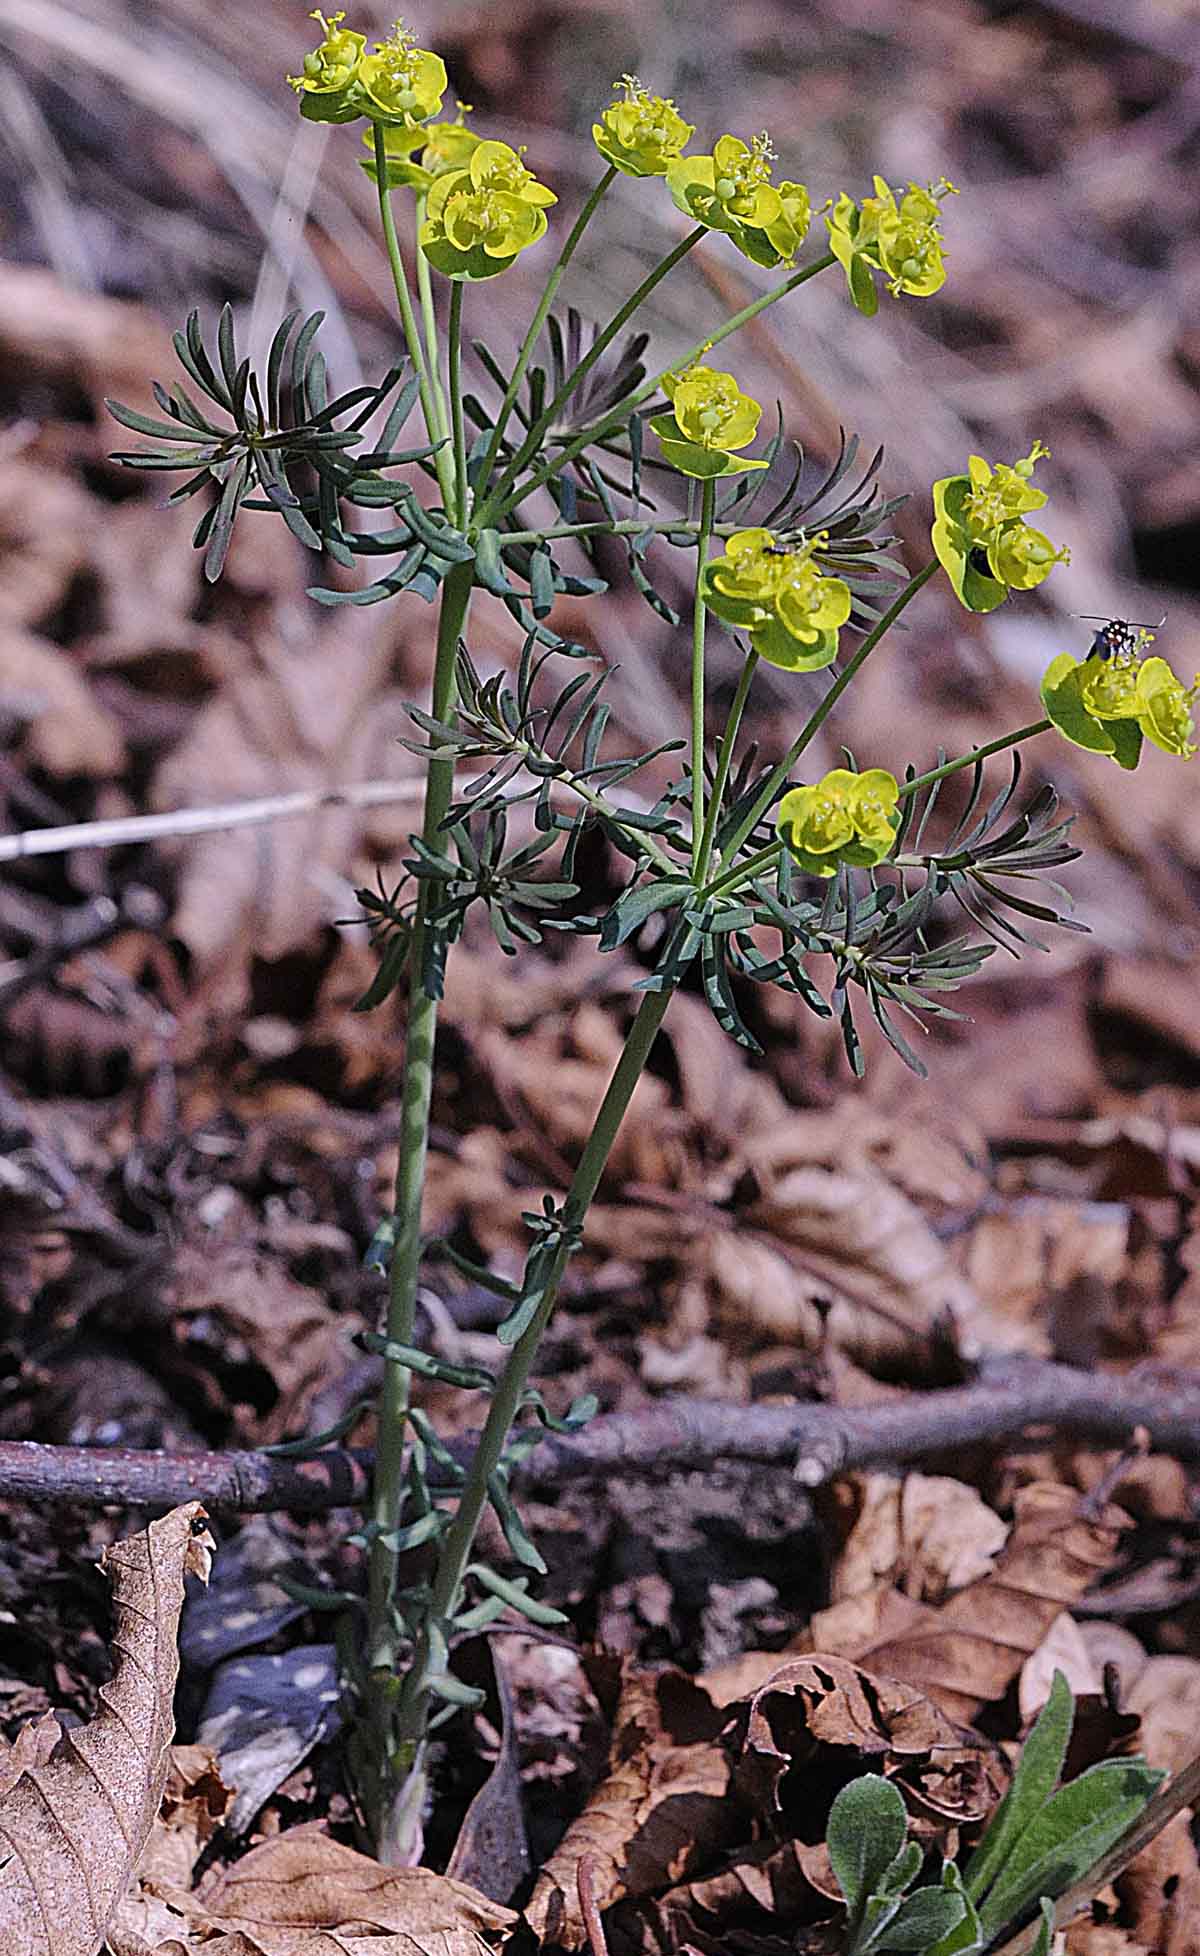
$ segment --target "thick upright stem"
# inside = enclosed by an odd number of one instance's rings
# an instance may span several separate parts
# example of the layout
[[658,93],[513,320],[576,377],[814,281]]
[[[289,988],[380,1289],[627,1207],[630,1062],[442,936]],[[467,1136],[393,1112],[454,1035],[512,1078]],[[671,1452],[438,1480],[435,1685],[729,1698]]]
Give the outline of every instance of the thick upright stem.
[[452,282],[448,334],[448,375],[452,418],[456,508],[456,520],[459,528],[465,530],[469,514],[469,496],[464,415],[461,382],[461,343],[464,288],[462,281]]
[[759,655],[752,647],[747,654],[730,709],[720,748],[708,809],[705,819],[698,862],[695,871],[695,882],[702,884],[708,872],[716,830],[740,727],[755,670],[759,662]]
[[[425,989],[422,975],[430,884],[421,883],[410,950],[409,1006],[400,1122],[399,1155],[394,1209],[396,1237],[390,1272],[387,1336],[399,1344],[412,1345],[421,1249],[421,1199],[425,1173],[438,1003]],[[378,1414],[378,1442],[370,1517],[388,1533],[398,1526],[401,1511],[405,1434],[410,1378],[407,1368],[393,1362],[386,1367]],[[470,600],[472,564],[453,567],[443,586],[431,704],[432,716],[443,721],[453,708],[455,659]],[[371,1671],[391,1673],[395,1657],[392,1605],[396,1578],[396,1553],[377,1539],[372,1545],[369,1574],[368,1658]],[[440,845],[439,829],[452,795],[453,767],[448,760],[429,762],[422,836],[432,849]]]
[[[564,1202],[564,1240],[550,1273],[538,1311],[513,1348],[490,1408],[454,1518],[441,1545],[428,1611],[431,1620],[444,1622],[456,1609],[480,1520],[488,1500],[488,1483],[497,1466],[518,1411],[543,1334],[553,1310],[559,1284],[569,1256],[569,1232],[582,1227],[622,1121],[673,994],[672,988],[644,996],[605,1095]],[[397,1741],[415,1758],[419,1758],[428,1712],[428,1643],[424,1639],[409,1669],[397,1713]]]
[[714,518],[716,478],[708,478],[702,482],[702,500],[693,609],[693,634],[691,682],[692,852],[693,879],[700,880],[703,849],[704,818],[705,659],[706,607],[703,598],[703,579]]

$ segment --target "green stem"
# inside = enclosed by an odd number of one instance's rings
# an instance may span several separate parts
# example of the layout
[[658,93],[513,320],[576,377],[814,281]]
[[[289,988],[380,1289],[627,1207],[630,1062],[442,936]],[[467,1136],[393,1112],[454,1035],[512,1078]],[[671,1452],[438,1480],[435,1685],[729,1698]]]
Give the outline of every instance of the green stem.
[[[400,1117],[399,1155],[394,1208],[396,1239],[390,1269],[387,1336],[399,1344],[412,1345],[421,1251],[421,1201],[426,1163],[438,1002],[424,988],[422,971],[431,883],[421,882],[409,955],[409,1003]],[[399,1525],[402,1502],[405,1434],[410,1376],[402,1364],[387,1364],[378,1412],[378,1434],[370,1517],[389,1533]],[[455,661],[471,595],[473,564],[454,565],[443,586],[431,704],[433,717],[443,721],[453,709]],[[368,1666],[384,1686],[394,1667],[395,1656],[392,1605],[396,1581],[396,1552],[374,1541],[369,1564]],[[434,759],[429,761],[422,835],[429,848],[439,847],[441,824],[452,796],[453,761]]]
[[[705,226],[697,226],[651,271],[601,331],[587,353],[563,382],[555,397],[534,422],[487,499],[486,516],[481,515],[480,527],[493,522],[502,509],[521,469],[540,450],[545,436],[560,412],[618,334],[660,282],[705,235]],[[660,375],[623,403],[621,417],[613,426],[624,426],[630,409],[657,389]],[[594,438],[594,430],[569,447],[576,454]],[[554,462],[529,487],[555,473],[560,463]],[[522,499],[530,490],[521,490]]]
[[707,609],[702,596],[703,576],[714,517],[716,488],[716,478],[703,479],[700,526],[697,543],[697,561],[694,597],[691,685],[692,849],[693,880],[699,881],[704,828],[705,651]]
[[1047,717],[997,739],[968,753],[903,783],[898,791],[900,800],[986,758],[1049,730],[1052,723]]
[[[427,367],[438,412],[440,437],[444,439],[449,435],[449,418],[444,391],[441,385],[438,330],[429,261],[417,245],[416,258],[418,291],[422,313]],[[427,197],[418,194],[415,207],[415,226],[418,238],[425,215]]]
[[714,879],[702,892],[702,897],[706,901],[744,884],[765,869],[769,869],[782,853],[782,844],[776,842],[738,863]]
[[[836,262],[833,253],[826,253],[810,265],[802,268],[735,314],[715,332],[695,343],[690,349],[646,381],[620,405],[619,413],[591,426],[572,439],[512,494],[508,493],[507,478],[514,476],[516,460],[508,466],[505,483],[497,486],[488,502],[488,521],[493,524],[510,509],[519,505],[571,462],[588,446],[625,426],[632,410],[655,394],[665,376],[697,360],[761,312]],[[662,267],[634,297],[639,301],[645,290],[658,282]],[[621,325],[632,308],[632,302],[618,317]],[[684,243],[689,249],[696,240],[694,232]],[[672,259],[682,255],[682,246]],[[507,499],[501,504],[501,490]]]
[[[443,1538],[428,1606],[429,1619],[444,1623],[456,1610],[478,1527],[488,1500],[488,1483],[502,1456],[507,1437],[519,1411],[532,1366],[556,1300],[557,1290],[570,1253],[565,1241],[553,1265],[537,1313],[513,1349],[490,1406],[451,1525]],[[673,987],[644,995],[587,1140],[563,1205],[565,1230],[582,1228],[622,1121],[673,994]],[[397,1713],[398,1745],[420,1755],[428,1708],[428,1642],[423,1638],[406,1678]]]
[[[446,432],[441,423],[437,398],[422,344],[395,222],[387,179],[388,160],[382,125],[376,122],[373,126],[378,199],[382,230],[405,337],[418,379],[421,404],[429,442],[443,442]],[[449,512],[452,507],[452,464],[443,446],[433,458],[445,509]]]
[[695,881],[702,883],[711,860],[714,838],[739,730],[754,673],[759,661],[759,654],[751,647],[745,660],[723,734],[695,872]]
[[456,520],[459,528],[465,531],[468,519],[469,492],[461,375],[461,331],[464,290],[463,281],[452,281],[448,333],[448,374],[451,412],[453,419],[453,447],[456,501]]
[[750,809],[726,844],[722,854],[722,864],[729,863],[773,802],[799,757],[805,750],[841,695],[906,606],[938,569],[937,560],[933,560],[912,578],[867,636],[850,662],[834,681],[781,761],[768,777]]
[[499,410],[478,480],[481,492],[485,490],[498,455],[506,427],[517,399],[524,376],[563,276],[596,209],[617,174],[616,167],[610,165],[585,202],[551,272],[520,349]]

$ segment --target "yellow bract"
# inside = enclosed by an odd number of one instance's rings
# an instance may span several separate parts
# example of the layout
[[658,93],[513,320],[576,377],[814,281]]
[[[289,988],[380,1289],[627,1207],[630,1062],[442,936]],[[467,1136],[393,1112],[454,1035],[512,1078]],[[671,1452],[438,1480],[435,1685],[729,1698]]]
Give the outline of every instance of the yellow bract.
[[764,468],[767,463],[735,454],[755,437],[762,412],[761,404],[741,391],[733,375],[698,363],[679,372],[663,375],[662,386],[672,404],[673,414],[651,417],[650,426],[659,439],[665,459],[692,478],[707,479]]

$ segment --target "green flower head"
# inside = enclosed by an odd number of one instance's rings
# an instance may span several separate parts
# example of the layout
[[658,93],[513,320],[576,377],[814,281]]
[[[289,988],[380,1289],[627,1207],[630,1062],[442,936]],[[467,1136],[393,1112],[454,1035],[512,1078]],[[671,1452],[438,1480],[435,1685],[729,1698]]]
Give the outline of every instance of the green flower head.
[[426,219],[418,234],[421,248],[435,268],[453,278],[473,281],[487,279],[510,267],[519,252],[538,242],[547,229],[545,207],[556,202],[556,196],[527,169],[518,153],[503,143],[485,140],[475,144],[466,167],[437,176],[429,190]]
[[819,783],[790,790],[782,799],[776,817],[778,833],[802,868],[825,879],[833,876],[841,865],[872,867],[890,854],[900,822],[897,779],[885,769],[870,769],[860,774],[840,767],[827,773]]
[[339,11],[328,18],[318,9],[310,15],[324,29],[324,38],[317,48],[305,56],[301,74],[286,79],[301,97],[302,112],[308,119],[335,122],[355,119],[363,112],[357,104],[358,93],[357,80],[366,45],[366,37],[342,26],[346,13]]
[[1060,733],[1074,745],[1109,756],[1128,771],[1138,766],[1144,737],[1169,755],[1188,760],[1195,752],[1193,706],[1200,687],[1200,675],[1190,688],[1183,685],[1164,658],[1142,656],[1155,635],[1142,629],[1132,647],[1109,659],[1093,652],[1080,662],[1064,653],[1052,661],[1042,680],[1041,695],[1049,718]]
[[865,316],[874,316],[879,302],[873,274],[882,272],[892,295],[928,296],[940,289],[946,279],[940,217],[940,199],[957,191],[946,179],[925,189],[913,183],[898,197],[882,177],[874,177],[875,195],[863,199],[860,206],[844,191],[825,214],[831,248],[845,270],[853,303]]
[[758,528],[736,532],[727,539],[724,555],[710,560],[703,574],[702,593],[707,607],[725,623],[748,632],[753,649],[769,663],[788,671],[814,670],[830,664],[837,655],[839,628],[849,620],[851,592],[843,579],[822,575],[814,559],[824,540],[819,536],[795,551],[779,546],[770,530]]
[[746,446],[755,437],[762,412],[761,404],[742,393],[733,375],[698,363],[677,374],[666,374],[661,385],[672,403],[673,413],[651,418],[650,426],[659,439],[665,459],[688,476],[708,479],[767,467],[767,462],[738,456],[733,452]]
[[663,176],[680,157],[696,130],[679,115],[673,101],[651,94],[635,76],[625,75],[620,82],[625,95],[606,108],[592,130],[593,139],[601,155],[621,172],[634,177]]
[[987,613],[1003,602],[1011,589],[1028,590],[1042,583],[1057,562],[1069,562],[1069,551],[1055,548],[1046,534],[1024,522],[1025,513],[1043,507],[1047,496],[1030,482],[1035,465],[1049,453],[1037,440],[1028,455],[1013,464],[991,464],[976,454],[969,458],[967,473],[941,479],[932,486],[935,516],[932,532],[933,548],[965,609]]
[[391,35],[361,61],[357,79],[363,91],[362,112],[372,119],[406,125],[423,122],[440,111],[447,84],[447,72],[440,56],[415,46],[412,34],[397,20]]
[[773,266],[791,258],[807,231],[810,215],[809,196],[803,185],[788,182],[778,187],[770,181],[774,151],[765,132],[748,144],[731,134],[720,137],[711,154],[680,158],[667,169],[666,180],[674,203],[694,222],[729,235],[743,254],[762,266]]
[[[385,125],[384,142],[387,154],[387,180],[389,189],[407,184],[420,193],[427,193],[436,178],[449,172],[464,170],[481,139],[466,125],[465,116],[472,112],[470,105],[459,102],[456,121],[407,126]],[[374,182],[377,174],[373,153],[368,159],[361,159],[362,167]],[[364,146],[373,151],[375,138],[370,130],[363,137]],[[414,160],[419,150],[420,162]]]

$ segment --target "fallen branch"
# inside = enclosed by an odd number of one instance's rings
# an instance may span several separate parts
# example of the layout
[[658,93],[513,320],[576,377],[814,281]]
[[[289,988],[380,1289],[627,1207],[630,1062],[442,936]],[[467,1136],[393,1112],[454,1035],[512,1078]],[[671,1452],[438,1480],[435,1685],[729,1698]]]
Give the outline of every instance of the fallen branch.
[[[1117,1443],[1144,1429],[1150,1447],[1190,1459],[1200,1458],[1200,1375],[1144,1367],[1125,1375],[1087,1373],[1051,1363],[1006,1358],[985,1361],[974,1385],[910,1394],[902,1400],[846,1409],[823,1405],[747,1406],[684,1398],[656,1402],[637,1412],[597,1417],[580,1435],[546,1435],[521,1470],[525,1487],[554,1489],[571,1480],[710,1468],[722,1462],[793,1463],[797,1482],[810,1488],[862,1467],[896,1465],[977,1445],[1012,1440],[1039,1428]],[[72,1500],[94,1505],[172,1506],[191,1499],[241,1512],[276,1510],[309,1513],[361,1505],[367,1495],[372,1455],[333,1447],[305,1460],[251,1451],[171,1453],[0,1442],[0,1497],[37,1503]],[[455,1441],[454,1453],[468,1459],[474,1436]]]

